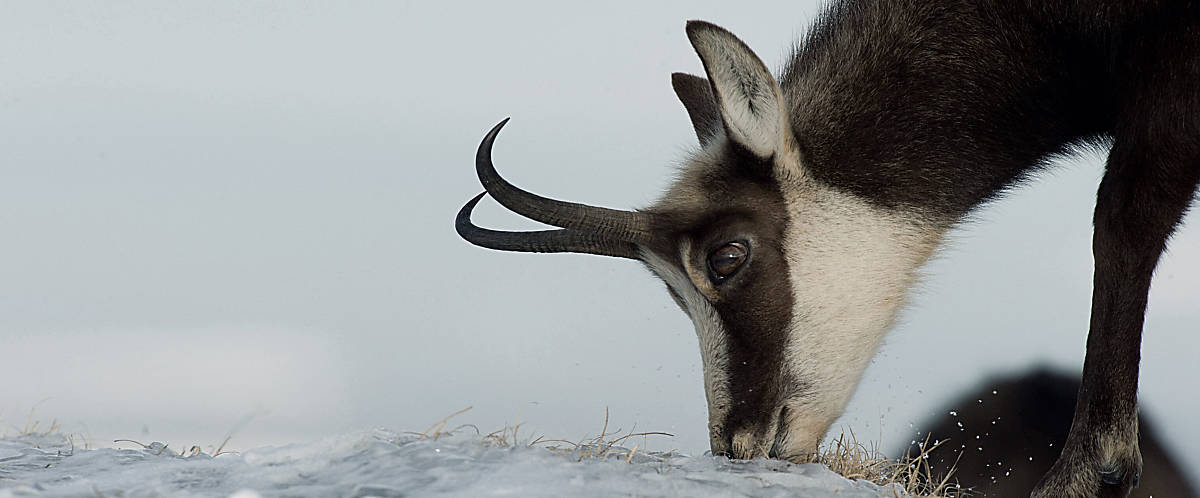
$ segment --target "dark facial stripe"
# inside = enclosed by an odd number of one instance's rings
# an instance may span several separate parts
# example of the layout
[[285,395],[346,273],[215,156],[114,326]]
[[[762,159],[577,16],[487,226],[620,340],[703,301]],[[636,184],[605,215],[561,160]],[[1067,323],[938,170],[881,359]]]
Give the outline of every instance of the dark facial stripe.
[[786,374],[784,353],[794,302],[784,246],[784,234],[788,223],[786,206],[780,186],[773,176],[771,160],[759,160],[738,146],[728,148],[723,168],[710,174],[705,181],[711,204],[718,207],[709,218],[695,225],[700,228],[691,235],[695,241],[692,265],[706,273],[708,254],[734,240],[748,240],[751,246],[749,260],[738,272],[715,286],[720,297],[712,302],[725,327],[729,370],[726,374],[731,404],[721,424],[725,438],[748,431],[755,433],[758,441],[771,444],[762,440],[778,421],[777,416],[783,400],[795,394],[800,385]]

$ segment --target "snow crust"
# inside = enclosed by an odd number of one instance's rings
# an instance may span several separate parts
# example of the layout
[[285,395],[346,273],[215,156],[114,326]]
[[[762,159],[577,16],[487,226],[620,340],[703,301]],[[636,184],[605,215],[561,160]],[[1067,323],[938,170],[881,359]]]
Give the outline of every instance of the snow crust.
[[60,435],[32,435],[0,440],[0,498],[58,496],[157,497],[229,496],[239,498],[291,496],[401,497],[517,496],[540,497],[581,496],[709,496],[892,497],[904,495],[899,487],[848,480],[817,464],[799,465],[767,460],[731,461],[723,457],[633,453],[619,448],[606,458],[593,456],[585,450],[557,451],[523,445],[503,447],[481,444],[478,437],[458,435],[432,440],[378,430],[337,436],[310,443],[256,449],[240,454],[175,456],[158,443],[134,449],[79,449]]

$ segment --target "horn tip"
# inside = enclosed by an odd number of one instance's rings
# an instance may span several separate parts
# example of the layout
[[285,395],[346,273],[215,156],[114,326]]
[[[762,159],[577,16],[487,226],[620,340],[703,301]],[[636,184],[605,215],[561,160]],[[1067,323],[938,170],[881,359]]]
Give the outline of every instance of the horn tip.
[[493,127],[486,135],[484,139],[484,143],[481,143],[481,151],[483,146],[483,145],[487,144],[487,147],[490,151],[490,143],[495,140],[496,137],[500,131],[509,121],[512,117],[506,117]]
[[457,214],[455,221],[456,230],[463,238],[467,238],[467,235],[463,231],[471,225],[471,215],[474,208],[478,203],[488,193],[485,191],[475,196],[466,203],[464,205]]

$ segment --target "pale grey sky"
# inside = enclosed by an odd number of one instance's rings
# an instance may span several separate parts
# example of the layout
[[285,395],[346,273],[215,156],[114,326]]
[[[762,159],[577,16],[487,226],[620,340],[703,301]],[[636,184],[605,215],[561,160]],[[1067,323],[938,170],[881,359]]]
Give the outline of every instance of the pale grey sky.
[[[684,19],[703,18],[732,29],[776,69],[817,10],[811,1],[741,5],[683,2],[570,5],[561,2],[517,3],[78,3],[33,2],[9,5],[0,25],[0,208],[0,380],[0,434],[22,425],[30,408],[102,443],[117,437],[213,444],[248,415],[256,415],[232,441],[235,447],[303,440],[371,426],[417,431],[468,404],[475,408],[459,419],[489,430],[519,422],[550,437],[574,439],[598,432],[608,406],[615,426],[676,433],[652,448],[702,452],[707,444],[699,358],[691,326],[656,280],[636,263],[592,256],[507,254],[471,247],[453,234],[452,217],[463,202],[480,190],[471,163],[479,138],[503,116],[514,117],[494,149],[497,167],[516,184],[555,197],[624,208],[647,205],[663,190],[695,136],[669,85],[670,71],[702,72],[683,34]],[[985,376],[1043,362],[1075,370],[1082,360],[1090,290],[1090,211],[1102,160],[1086,155],[982,211],[932,267],[922,291],[873,364],[841,425],[894,446],[942,402]],[[1195,287],[1200,284],[1200,219],[1177,237],[1155,283],[1143,352],[1142,400],[1192,468],[1200,468],[1200,402],[1192,382],[1200,342]],[[478,223],[507,229],[531,226],[486,201],[478,211]]]

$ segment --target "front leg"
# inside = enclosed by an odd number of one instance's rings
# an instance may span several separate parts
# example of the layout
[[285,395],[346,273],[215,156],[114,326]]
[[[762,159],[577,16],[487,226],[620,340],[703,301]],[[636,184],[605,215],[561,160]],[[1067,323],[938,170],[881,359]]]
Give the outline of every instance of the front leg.
[[1098,194],[1094,220],[1093,250],[1095,266],[1091,320],[1082,380],[1072,426],[1060,457],[1032,493],[1036,497],[1125,497],[1138,482],[1142,461],[1138,446],[1137,409],[1138,368],[1144,315],[1152,274],[1167,241],[1194,196],[1200,163],[1200,152],[1191,150],[1194,137],[1186,137],[1187,144],[1164,144],[1162,137],[1137,139],[1137,135],[1116,138]]

